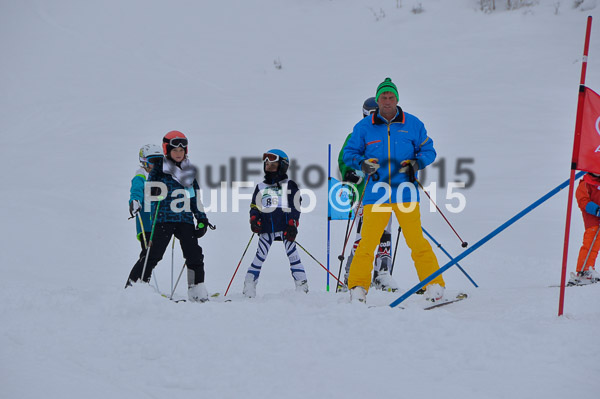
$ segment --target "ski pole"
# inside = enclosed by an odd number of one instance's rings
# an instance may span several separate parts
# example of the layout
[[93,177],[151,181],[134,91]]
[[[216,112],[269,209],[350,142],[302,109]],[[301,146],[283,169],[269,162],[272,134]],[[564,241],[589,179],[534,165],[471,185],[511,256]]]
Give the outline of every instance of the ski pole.
[[[147,241],[145,233],[145,231],[143,223],[142,218],[139,211],[135,214],[137,214],[139,221],[143,238],[144,248],[147,248]],[[155,286],[157,291],[160,292],[156,276],[154,276],[154,280]]]
[[[346,239],[347,240],[349,236],[348,234],[349,228],[352,212],[352,204],[351,202],[350,212],[349,210],[347,224],[346,226],[345,239],[343,247],[345,248],[345,247],[347,243]],[[338,259],[340,260],[340,264],[338,274],[338,281],[341,276],[341,272],[343,264],[344,256],[344,250],[341,255],[341,260],[339,256]],[[339,289],[339,285],[336,285],[336,293],[337,293]]]
[[347,286],[347,285],[343,283],[334,275],[321,263],[311,254],[297,241],[295,241],[297,245],[322,267],[325,271],[335,279],[340,285],[348,287]]
[[139,217],[138,218],[140,225],[143,239],[144,247],[145,249],[147,246],[147,241],[145,233],[145,231],[143,223],[142,218],[139,211],[135,214]]
[[171,266],[171,291],[174,292],[173,286],[173,282],[174,264],[174,249],[176,236],[173,236],[172,247]]
[[[362,193],[357,206],[356,209],[360,209],[366,189],[367,186],[371,175],[368,175],[365,183],[365,187]],[[338,256],[339,261],[343,261],[344,257],[343,254],[345,253],[345,249],[349,238],[349,234],[347,234],[345,239],[344,244],[342,251],[342,254]],[[358,210],[355,214],[350,227],[350,233],[352,232],[353,226],[357,217],[358,213]],[[337,282],[338,281],[340,280],[336,278]]]
[[169,299],[172,300],[173,298],[174,293],[179,282],[183,272],[186,266],[186,262],[184,262],[184,264],[182,267],[181,272],[180,272],[175,284],[175,285],[173,288]]
[[461,242],[461,246],[465,249],[468,245],[468,243],[462,239],[454,228],[446,217],[441,210],[433,200],[429,194],[424,188],[418,179],[415,178],[415,180],[424,193],[425,193],[432,203],[433,203],[437,210],[447,223],[458,238]]
[[147,250],[143,268],[141,278],[143,282],[144,280],[144,276],[148,260],[151,247],[154,233],[159,209],[161,201],[162,201],[163,197],[161,196],[158,201],[155,213],[150,239],[147,246]]
[[225,292],[224,296],[226,296],[228,292],[234,278],[241,264],[243,259],[252,240],[256,233],[253,232],[247,245],[236,268],[228,286]]
[[395,246],[394,251],[393,257],[392,264],[390,268],[390,275],[392,275],[394,267],[396,256],[399,239],[401,231],[401,227],[399,225],[398,229],[398,232]]
[[[453,258],[443,247],[440,243],[435,240],[435,239],[426,229],[422,227],[423,232],[437,245],[437,247],[441,249],[451,261]],[[474,281],[458,263],[456,265],[472,284],[477,288],[478,288],[478,286]]]

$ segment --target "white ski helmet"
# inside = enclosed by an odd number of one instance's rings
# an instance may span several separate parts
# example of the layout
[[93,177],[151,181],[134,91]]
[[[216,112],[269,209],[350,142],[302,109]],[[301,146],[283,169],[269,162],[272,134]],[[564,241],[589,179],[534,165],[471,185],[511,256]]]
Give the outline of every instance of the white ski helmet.
[[146,144],[140,148],[139,157],[140,163],[144,164],[149,162],[149,159],[154,158],[162,157],[163,155],[161,147],[157,145],[153,144]]

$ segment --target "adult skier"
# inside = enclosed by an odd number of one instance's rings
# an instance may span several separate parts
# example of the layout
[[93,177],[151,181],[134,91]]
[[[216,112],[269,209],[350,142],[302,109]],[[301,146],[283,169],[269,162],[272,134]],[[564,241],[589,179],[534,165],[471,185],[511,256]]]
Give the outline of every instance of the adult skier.
[[[424,168],[435,160],[436,152],[423,124],[417,117],[405,112],[397,105],[399,100],[397,86],[388,77],[376,89],[377,112],[355,124],[352,134],[345,147],[343,159],[345,163],[355,169],[359,169],[369,176],[363,199],[363,215],[362,238],[356,251],[349,273],[348,284],[352,301],[366,302],[366,297],[371,281],[371,273],[373,266],[374,251],[389,220],[390,214],[394,212],[409,248],[420,280],[424,279],[439,269],[438,261],[429,243],[423,236],[421,225],[418,191],[416,185],[417,171]],[[442,299],[445,284],[441,274],[427,285],[425,291],[425,298],[434,302]]]

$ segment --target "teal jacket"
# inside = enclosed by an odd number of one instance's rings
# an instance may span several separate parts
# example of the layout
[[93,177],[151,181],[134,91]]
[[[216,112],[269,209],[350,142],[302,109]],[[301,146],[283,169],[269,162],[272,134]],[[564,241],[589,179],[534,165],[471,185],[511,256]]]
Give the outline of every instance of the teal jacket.
[[353,132],[344,149],[343,161],[349,166],[355,169],[361,169],[361,164],[365,159],[378,158],[380,167],[377,172],[379,180],[375,181],[376,176],[370,178],[366,187],[363,200],[363,204],[419,202],[418,188],[415,183],[411,184],[405,172],[400,172],[402,161],[415,159],[421,169],[434,162],[436,155],[432,140],[428,135],[423,123],[416,117],[403,111],[399,106],[398,111],[396,117],[389,123],[377,113],[373,113],[371,117],[366,117],[355,125]]
[[[140,212],[144,229],[147,235],[146,239],[149,240],[149,233],[152,229],[151,212],[144,212],[144,189],[148,174],[144,169],[140,168],[137,171],[131,182],[130,195],[129,204],[134,200],[138,200],[140,203],[142,208]],[[142,230],[140,224],[139,217],[136,216],[136,227],[138,239],[142,240],[141,235]]]

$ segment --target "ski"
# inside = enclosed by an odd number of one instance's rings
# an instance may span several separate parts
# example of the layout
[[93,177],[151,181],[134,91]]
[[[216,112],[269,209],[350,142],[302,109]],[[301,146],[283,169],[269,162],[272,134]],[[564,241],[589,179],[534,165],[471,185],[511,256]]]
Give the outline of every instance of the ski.
[[467,298],[469,296],[465,293],[459,293],[456,297],[452,299],[448,299],[444,298],[440,301],[436,302],[431,305],[427,306],[422,309],[427,310],[429,310],[437,308],[461,301]]
[[173,299],[168,296],[164,294],[160,294],[162,297],[170,300],[173,302],[177,303],[182,302],[186,302],[186,299],[174,299],[173,297]]
[[[183,302],[187,302],[187,300],[182,298],[180,299],[174,299],[168,298],[170,297],[166,295],[161,293],[160,295],[165,298],[168,299],[169,299],[173,302],[178,303]],[[211,295],[209,297],[216,298],[220,296],[220,293],[218,292]],[[205,302],[209,301],[208,299],[206,301],[202,301],[200,302]]]
[[[592,285],[599,282],[600,281],[594,280],[579,280],[579,275],[578,277],[576,273],[572,272],[570,273],[571,279],[566,283],[565,287],[578,287]],[[550,285],[549,287],[553,288],[560,287],[560,285]]]

